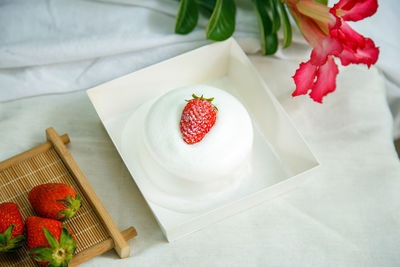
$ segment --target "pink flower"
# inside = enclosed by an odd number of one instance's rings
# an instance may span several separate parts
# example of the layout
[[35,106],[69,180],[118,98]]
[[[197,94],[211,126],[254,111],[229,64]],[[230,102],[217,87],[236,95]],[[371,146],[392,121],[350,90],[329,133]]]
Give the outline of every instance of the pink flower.
[[311,90],[310,97],[315,101],[321,103],[324,96],[336,89],[336,77],[338,73],[338,68],[333,57],[338,57],[344,66],[351,64],[365,64],[369,67],[377,62],[379,51],[372,40],[361,35],[352,29],[345,21],[357,21],[374,14],[378,8],[377,0],[341,0],[331,8],[313,1],[314,0],[285,0],[305,39],[313,46],[310,60],[305,63],[301,63],[299,68],[293,77],[296,85],[296,89],[292,95],[294,96],[306,94]]

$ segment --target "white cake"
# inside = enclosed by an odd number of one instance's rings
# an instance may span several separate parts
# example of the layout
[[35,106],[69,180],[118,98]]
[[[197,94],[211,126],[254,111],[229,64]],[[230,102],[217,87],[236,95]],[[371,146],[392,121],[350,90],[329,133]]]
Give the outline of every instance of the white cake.
[[[214,196],[239,184],[249,171],[249,163],[253,141],[253,129],[251,119],[245,107],[232,95],[220,89],[205,85],[199,85],[182,88],[170,91],[154,101],[145,104],[135,112],[130,121],[132,127],[136,127],[135,142],[135,149],[142,168],[153,185],[165,194],[188,199],[203,199]],[[192,93],[207,98],[215,98],[212,102],[218,109],[216,123],[200,142],[193,144],[184,143],[180,129],[180,121],[183,109],[187,103],[185,100],[192,99]],[[157,200],[156,189],[153,195]]]

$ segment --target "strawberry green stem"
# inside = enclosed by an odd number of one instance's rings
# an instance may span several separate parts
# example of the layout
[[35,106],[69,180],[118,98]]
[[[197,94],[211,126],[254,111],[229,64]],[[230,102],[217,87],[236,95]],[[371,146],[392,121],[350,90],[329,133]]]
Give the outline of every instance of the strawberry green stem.
[[20,235],[13,238],[12,237],[13,230],[15,226],[15,224],[11,224],[4,233],[0,234],[0,253],[6,252],[10,252],[14,251],[21,246],[25,238],[24,235]]
[[56,201],[62,202],[66,207],[67,208],[58,213],[57,218],[58,220],[63,221],[64,221],[70,218],[78,211],[81,206],[81,198],[79,194],[77,194],[75,199],[70,195],[67,196],[67,200],[61,199]]
[[205,100],[211,103],[211,104],[214,108],[214,109],[218,111],[218,109],[212,102],[214,99],[214,97],[210,98],[204,98],[204,97],[202,94],[200,97],[195,94],[192,94],[192,96],[193,98],[189,100],[185,100],[188,102],[194,99]]
[[38,247],[33,249],[29,252],[37,262],[48,262],[47,267],[61,267],[68,266],[69,262],[72,260],[72,256],[75,251],[76,247],[76,242],[71,234],[63,224],[63,228],[60,237],[60,241],[59,243],[52,233],[47,229],[43,227],[44,234],[50,247]]

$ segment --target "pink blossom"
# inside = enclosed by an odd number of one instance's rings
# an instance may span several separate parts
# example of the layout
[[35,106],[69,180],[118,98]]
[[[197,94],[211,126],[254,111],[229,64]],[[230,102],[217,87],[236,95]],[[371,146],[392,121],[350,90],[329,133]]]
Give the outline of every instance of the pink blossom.
[[357,21],[372,15],[376,12],[378,5],[377,0],[341,0],[331,8],[311,0],[285,0],[303,35],[313,48],[309,61],[300,64],[299,68],[293,77],[296,85],[296,89],[292,95],[295,96],[309,93],[310,97],[315,101],[321,103],[324,96],[336,89],[336,77],[338,73],[338,68],[333,57],[339,58],[343,66],[351,64],[365,64],[369,67],[377,62],[379,51],[372,40],[361,35],[352,29],[345,21]]

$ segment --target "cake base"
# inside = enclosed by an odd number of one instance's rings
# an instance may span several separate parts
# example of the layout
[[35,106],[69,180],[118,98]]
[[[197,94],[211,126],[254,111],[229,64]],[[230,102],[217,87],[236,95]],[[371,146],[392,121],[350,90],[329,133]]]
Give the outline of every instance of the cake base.
[[146,117],[155,100],[153,100],[143,104],[132,114],[126,123],[122,135],[122,143],[123,153],[128,158],[126,159],[137,171],[135,177],[137,183],[141,190],[148,192],[147,196],[149,200],[162,207],[179,212],[197,212],[208,209],[230,198],[231,196],[244,179],[251,174],[250,158],[243,164],[231,175],[230,179],[226,179],[202,183],[185,180],[170,173],[165,169],[158,165],[148,151],[144,143],[144,131],[142,125],[144,125]]

